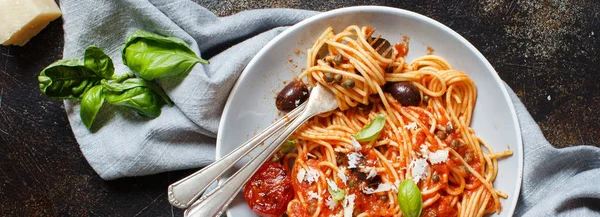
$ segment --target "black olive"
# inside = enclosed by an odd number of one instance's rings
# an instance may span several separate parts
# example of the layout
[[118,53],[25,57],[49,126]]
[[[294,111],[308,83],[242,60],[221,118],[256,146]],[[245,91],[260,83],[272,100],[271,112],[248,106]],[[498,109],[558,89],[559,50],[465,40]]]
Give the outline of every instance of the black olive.
[[390,67],[386,68],[385,73],[393,73],[394,70],[392,66],[388,66]]
[[307,99],[309,95],[308,88],[302,81],[298,80],[293,81],[288,83],[281,91],[277,96],[276,101],[276,106],[278,110],[287,112],[292,110],[303,103]]
[[394,98],[404,106],[417,106],[421,101],[421,96],[418,88],[409,82],[404,81],[400,82],[387,83],[386,87],[386,92],[390,93]]

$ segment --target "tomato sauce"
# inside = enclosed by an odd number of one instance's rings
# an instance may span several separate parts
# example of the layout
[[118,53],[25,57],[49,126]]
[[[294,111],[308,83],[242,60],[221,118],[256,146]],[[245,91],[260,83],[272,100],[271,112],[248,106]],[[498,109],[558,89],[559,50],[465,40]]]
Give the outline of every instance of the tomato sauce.
[[441,196],[439,199],[430,206],[424,209],[421,216],[428,217],[447,217],[456,216],[458,211],[451,207],[452,196]]
[[406,55],[408,52],[408,44],[406,43],[397,43],[394,45],[397,51],[398,51],[398,55],[401,56],[406,56]]

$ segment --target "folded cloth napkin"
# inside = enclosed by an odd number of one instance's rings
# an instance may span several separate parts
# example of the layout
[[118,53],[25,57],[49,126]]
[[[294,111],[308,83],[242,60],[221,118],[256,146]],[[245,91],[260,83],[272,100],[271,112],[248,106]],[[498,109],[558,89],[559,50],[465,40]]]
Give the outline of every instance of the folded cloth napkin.
[[[117,73],[122,73],[127,71],[120,58],[120,49],[127,35],[138,29],[179,37],[188,42],[196,53],[205,57],[212,54],[209,65],[198,65],[185,77],[158,80],[175,103],[174,107],[163,106],[161,117],[152,120],[142,119],[132,112],[114,112],[120,108],[105,106],[100,112],[94,125],[102,126],[91,133],[81,122],[78,103],[65,100],[65,107],[75,136],[85,157],[96,172],[104,179],[113,179],[130,176],[137,176],[181,169],[202,167],[213,161],[215,138],[222,109],[232,86],[244,67],[259,49],[287,27],[317,13],[309,11],[285,9],[255,10],[242,12],[232,16],[220,18],[204,8],[188,0],[118,0],[106,1],[84,0],[60,0],[63,13],[65,35],[64,58],[81,58],[86,47],[90,45],[97,45],[113,58]],[[588,145],[555,150],[545,139],[539,128],[512,90],[507,86],[516,109],[522,132],[524,147],[524,169],[522,189],[515,215],[521,216],[600,216],[600,186],[597,181],[600,176],[600,149]]]

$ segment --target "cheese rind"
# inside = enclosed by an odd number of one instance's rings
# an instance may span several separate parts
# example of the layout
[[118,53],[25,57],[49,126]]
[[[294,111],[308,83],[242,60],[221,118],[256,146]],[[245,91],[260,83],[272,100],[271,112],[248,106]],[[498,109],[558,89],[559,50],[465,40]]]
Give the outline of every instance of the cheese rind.
[[0,41],[4,45],[17,45],[22,46],[26,44],[32,37],[36,35],[52,21],[63,15],[54,0],[0,0],[0,28]]

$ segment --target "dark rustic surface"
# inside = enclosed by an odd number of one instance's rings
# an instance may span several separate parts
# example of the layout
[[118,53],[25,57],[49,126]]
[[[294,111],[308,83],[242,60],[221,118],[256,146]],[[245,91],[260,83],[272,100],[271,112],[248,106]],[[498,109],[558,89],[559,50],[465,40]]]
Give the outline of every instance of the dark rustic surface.
[[[423,14],[437,20],[458,32],[477,47],[489,60],[504,80],[515,90],[542,129],[549,141],[557,147],[600,144],[600,108],[600,73],[596,70],[600,69],[600,5],[593,1],[579,1],[572,3],[560,0],[549,3],[534,1],[517,1],[490,0],[457,2],[453,1],[408,0],[400,1],[310,1],[288,0],[281,1],[195,0],[220,16],[224,16],[248,9],[275,7],[289,7],[324,11],[345,6],[372,4],[377,4],[403,8]],[[61,58],[63,43],[62,21],[56,20],[24,47],[0,47],[0,164],[0,215],[8,216],[181,216],[183,212],[169,205],[165,192],[167,186],[192,171],[180,171],[144,177],[122,179],[114,181],[104,181],[99,178],[84,159],[73,136],[61,102],[50,100],[40,94],[37,85],[37,74],[47,65]]]

